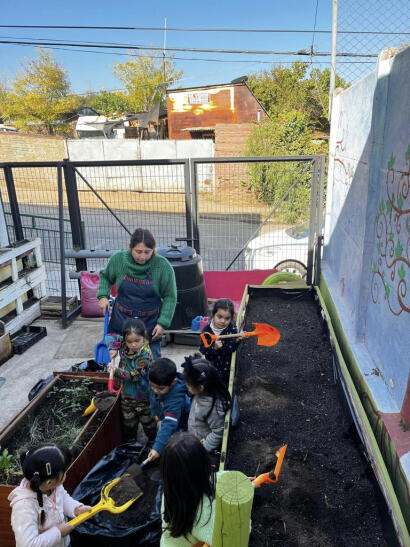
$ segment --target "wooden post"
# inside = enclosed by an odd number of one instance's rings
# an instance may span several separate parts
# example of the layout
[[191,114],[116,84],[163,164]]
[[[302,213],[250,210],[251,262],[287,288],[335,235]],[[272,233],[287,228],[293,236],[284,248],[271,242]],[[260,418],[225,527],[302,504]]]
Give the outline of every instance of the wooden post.
[[238,471],[227,471],[219,476],[216,486],[215,515],[215,521],[213,534],[212,547],[225,547],[229,546],[242,547],[248,547],[250,531],[250,520],[254,493],[254,489],[249,479],[242,473]]

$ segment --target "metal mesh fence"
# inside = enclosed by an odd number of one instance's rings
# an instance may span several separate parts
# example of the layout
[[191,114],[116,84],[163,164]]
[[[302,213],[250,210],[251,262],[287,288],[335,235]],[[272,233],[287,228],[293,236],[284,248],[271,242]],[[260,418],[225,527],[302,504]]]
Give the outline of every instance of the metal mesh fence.
[[[57,167],[38,167],[13,167],[11,170],[22,223],[23,233],[25,239],[40,238],[42,242],[41,251],[46,270],[46,287],[49,295],[61,295],[60,264],[59,222],[57,175]],[[0,170],[0,188],[9,241],[12,245],[16,241],[16,237],[7,187],[3,170]],[[64,215],[64,239],[66,248],[72,247],[72,237],[68,211],[65,206]],[[78,294],[77,283],[68,279],[68,270],[74,266],[74,260],[67,260],[66,266],[67,272],[67,291],[69,295]]]
[[229,162],[208,164],[195,161],[195,175],[199,181],[204,180],[204,171],[208,172],[211,164],[213,173],[212,184],[198,184],[198,227],[200,243],[200,252],[205,270],[217,270],[272,269],[281,264],[283,268],[289,271],[304,271],[307,264],[308,232],[310,209],[310,192],[312,180],[312,162],[293,161],[295,162],[274,161],[270,162],[265,161],[237,163]]
[[[166,165],[124,165],[83,166],[76,164],[77,186],[85,237],[86,248],[118,250],[128,248],[130,235],[137,227],[145,227],[152,231],[159,247],[175,243],[176,238],[187,238],[186,220],[184,164]],[[88,270],[99,270],[107,260],[96,259],[87,259]]]
[[375,68],[376,58],[366,58],[365,55],[373,54],[378,55],[382,49],[389,47],[401,48],[410,43],[409,23],[410,19],[410,4],[408,0],[338,0],[337,48],[337,53],[351,53],[359,56],[337,57],[336,66],[336,73],[348,83],[353,83],[364,76]]

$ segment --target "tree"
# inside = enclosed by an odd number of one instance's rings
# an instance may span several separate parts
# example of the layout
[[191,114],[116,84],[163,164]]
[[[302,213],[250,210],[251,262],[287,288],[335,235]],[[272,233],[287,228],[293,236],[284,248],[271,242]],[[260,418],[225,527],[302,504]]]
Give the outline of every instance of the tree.
[[130,103],[130,100],[127,94],[123,92],[110,92],[102,89],[100,92],[92,97],[87,101],[87,105],[103,115],[110,117],[119,116],[132,110]]
[[[255,156],[309,155],[323,152],[320,145],[313,143],[309,126],[309,116],[296,109],[281,113],[272,119],[267,118],[255,125],[248,137],[247,146],[247,155]],[[255,191],[259,199],[270,205],[276,204],[285,194],[305,166],[304,162],[274,162],[251,164],[248,171],[247,187]],[[311,182],[311,174],[309,170],[300,180],[280,207],[279,216],[282,221],[292,223],[308,218]]]
[[176,71],[171,56],[164,61],[157,59],[153,54],[131,55],[131,59],[123,63],[114,63],[114,76],[120,80],[128,91],[128,97],[130,106],[134,112],[149,111],[159,101],[163,102],[165,98],[165,92],[168,87],[176,83],[182,75],[182,71]]
[[3,117],[9,119],[18,127],[27,127],[30,122],[40,122],[44,124],[49,134],[53,134],[57,132],[67,133],[70,129],[64,121],[64,115],[76,110],[81,101],[70,93],[70,84],[66,72],[54,59],[51,52],[40,49],[38,59],[29,59],[21,72],[17,74],[12,84],[12,91],[4,94],[0,108],[3,112]]
[[[308,75],[309,64],[297,61],[289,68],[279,65],[270,70],[249,76],[248,85],[271,117],[277,116],[282,113],[296,110],[308,115],[308,123],[311,128],[325,131],[329,130],[328,117],[328,99],[330,83],[330,70],[312,69]],[[340,77],[336,76],[336,87],[347,87],[347,85]]]

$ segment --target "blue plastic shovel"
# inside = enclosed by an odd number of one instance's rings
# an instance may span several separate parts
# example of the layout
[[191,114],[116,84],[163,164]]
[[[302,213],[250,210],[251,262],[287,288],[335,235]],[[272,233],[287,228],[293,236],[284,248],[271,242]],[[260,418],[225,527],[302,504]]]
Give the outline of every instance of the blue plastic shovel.
[[105,340],[105,336],[107,335],[108,329],[109,317],[109,313],[108,308],[105,313],[104,330],[103,339],[96,344],[94,351],[95,358],[95,362],[100,365],[108,364],[111,361],[109,351],[106,345]]

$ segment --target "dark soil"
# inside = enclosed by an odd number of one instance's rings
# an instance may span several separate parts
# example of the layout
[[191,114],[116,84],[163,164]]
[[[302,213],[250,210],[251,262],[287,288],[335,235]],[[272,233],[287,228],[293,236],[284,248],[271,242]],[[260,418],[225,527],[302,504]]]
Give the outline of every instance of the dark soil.
[[[25,418],[6,440],[1,443],[1,449],[7,448],[9,452],[13,457],[10,469],[0,471],[0,484],[18,485],[22,478],[20,462],[20,454],[32,447],[47,442],[53,442],[70,447],[74,459],[78,456],[105,418],[106,412],[98,412],[92,416],[83,417],[82,414],[96,392],[101,391],[105,388],[106,384],[95,383],[88,379],[59,379],[43,399],[41,403],[29,414]],[[73,443],[88,422],[88,426],[74,445]]]
[[114,403],[116,398],[116,394],[108,391],[104,391],[99,393],[94,397],[94,404],[97,409],[104,412],[108,411]]
[[288,447],[278,483],[263,486],[255,490],[250,547],[294,547],[298,546],[323,547],[386,546],[374,488],[367,465],[359,450],[354,438],[351,417],[342,402],[340,387],[334,380],[331,348],[327,336],[323,331],[317,305],[308,292],[304,291],[305,297],[298,298],[298,291],[258,290],[252,293],[247,309],[245,330],[252,330],[252,321],[271,324],[281,332],[281,341],[274,347],[257,346],[254,339],[243,341],[238,352],[235,384],[240,406],[240,425],[231,431],[226,468],[240,470],[250,477],[271,470],[276,460],[275,449],[286,442]]
[[[104,513],[104,518],[112,522],[115,527],[122,528],[134,528],[144,524],[149,520],[154,508],[158,485],[160,478],[158,466],[153,466],[151,463],[149,468],[143,470],[142,474],[137,477],[137,483],[138,487],[143,493],[125,512],[118,514]],[[134,496],[125,497],[132,491],[135,495],[136,487],[135,478],[129,477],[124,489],[120,486],[123,482],[123,480],[113,488],[111,497],[116,500],[116,505],[124,503]],[[120,496],[114,489],[118,487],[121,492]]]

